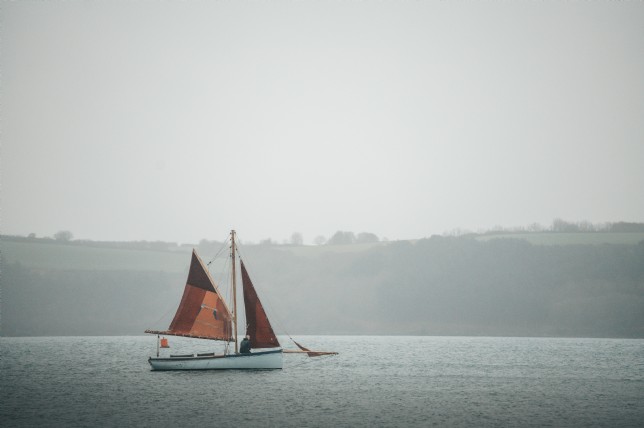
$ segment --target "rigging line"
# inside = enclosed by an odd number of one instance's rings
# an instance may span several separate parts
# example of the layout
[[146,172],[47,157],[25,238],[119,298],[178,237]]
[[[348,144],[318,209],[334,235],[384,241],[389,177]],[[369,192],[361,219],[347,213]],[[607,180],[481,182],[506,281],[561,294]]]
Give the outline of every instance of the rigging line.
[[227,302],[232,302],[232,291],[233,293],[232,287],[233,289],[232,284],[230,281],[232,266],[232,264],[230,258],[227,258],[225,265],[224,273],[224,277],[226,280],[227,287],[226,288],[226,295],[225,297]]
[[[225,303],[231,301],[230,296],[232,287],[230,283],[230,277],[231,263],[230,257],[223,258],[223,264],[218,262],[216,272],[211,272],[214,281],[219,285],[218,287],[220,292],[219,296]],[[230,344],[235,341],[225,341],[224,354],[228,355],[230,351]],[[209,264],[214,261],[222,250],[220,250],[217,256],[212,259]],[[228,238],[224,245],[224,250],[228,245]],[[212,267],[208,266],[208,270],[210,271]],[[232,337],[232,332],[229,333]]]
[[[262,293],[262,304],[269,309],[269,311],[271,314],[271,320],[275,322],[275,323],[294,344],[299,347],[286,328],[281,318],[278,313],[274,310],[274,306],[271,298],[270,293]],[[245,258],[244,252],[239,249],[239,245],[240,244],[236,243],[236,248],[239,258],[241,259]],[[254,277],[254,274],[248,266],[246,266],[249,276]],[[256,283],[254,284],[255,288],[258,288]],[[260,287],[260,291],[263,291],[261,285]]]
[[218,284],[222,285],[222,287],[218,287],[221,289],[225,285],[227,284],[227,275],[229,267],[229,262],[230,262],[229,258],[225,258],[223,262],[223,266],[219,263],[219,268],[215,274],[215,272],[211,272],[211,274]]
[[229,256],[223,259],[223,265],[220,264],[216,276],[216,280],[219,284],[220,296],[223,301],[228,303],[232,302],[231,296],[232,292],[232,285],[230,282],[232,264]]
[[228,242],[230,239],[230,237],[228,237],[223,243],[221,247],[215,255],[209,262],[208,260],[207,266],[210,266],[211,263],[217,259],[222,252],[222,251],[228,247]]
[[169,309],[160,317],[152,324],[154,325],[158,325],[162,319],[166,318],[167,315],[175,308],[175,304],[173,302],[172,306],[169,306]]
[[227,257],[224,261],[223,265],[224,266],[220,265],[216,273],[211,272],[213,279],[218,285],[219,292],[219,296],[224,302],[227,306],[227,302],[230,302],[230,284],[228,284],[229,275],[230,267],[230,261]]
[[[262,293],[262,301],[264,306],[268,307],[271,314],[271,319],[275,321],[278,326],[285,333],[283,334],[287,335],[292,342],[293,340],[287,329],[286,329],[282,320],[278,313],[274,310],[274,306],[271,298],[270,293]],[[251,268],[250,270],[247,265],[246,268],[249,272],[250,277],[254,277],[254,273],[250,272]],[[242,254],[240,250],[240,258]],[[257,287],[256,283],[255,285],[256,289]]]
[[[223,259],[223,263],[217,263],[217,268],[214,272],[215,267],[207,267],[213,278],[213,280],[218,286],[219,294],[218,292],[219,297],[227,307],[227,302],[231,302],[230,296],[232,287],[229,283],[230,277],[230,270],[231,268],[230,257],[226,257],[219,260]],[[212,262],[218,257],[216,256],[211,262]]]
[[[293,338],[291,336],[285,328],[281,318],[275,310],[270,297],[270,293],[262,293],[262,297],[261,299],[264,306],[268,307],[271,314],[271,319],[275,321],[279,328],[294,342]],[[240,259],[245,258],[245,256],[239,248],[239,244],[236,244],[237,249]],[[255,277],[251,270],[248,266],[245,265],[246,269],[251,277]],[[258,288],[256,283],[254,283],[255,288]],[[259,289],[264,288],[260,286]],[[264,291],[263,289],[259,291]]]
[[[220,290],[227,284],[226,280],[227,276],[223,276],[226,272],[227,265],[229,262],[229,257],[219,258],[222,251],[226,248],[228,243],[228,238],[226,241],[217,253],[207,264],[207,268],[216,283],[220,285]],[[215,267],[210,265],[217,259],[221,260],[223,259],[223,263],[217,263]]]

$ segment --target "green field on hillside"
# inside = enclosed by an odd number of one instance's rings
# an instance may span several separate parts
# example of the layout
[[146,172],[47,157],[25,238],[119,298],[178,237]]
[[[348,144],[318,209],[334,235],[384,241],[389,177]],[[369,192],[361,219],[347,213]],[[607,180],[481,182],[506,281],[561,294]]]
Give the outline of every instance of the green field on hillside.
[[[186,272],[190,261],[188,247],[169,251],[106,247],[71,243],[16,241],[4,239],[0,244],[3,263],[18,263],[28,268],[50,269],[152,271],[175,273]],[[591,245],[612,244],[635,245],[644,240],[644,233],[545,233],[515,233],[480,235],[474,238],[482,242],[498,239],[521,239],[535,245]],[[379,242],[364,244],[341,245],[301,246],[277,245],[266,248],[259,246],[242,247],[242,253],[253,253],[267,249],[288,252],[299,257],[315,258],[327,253],[358,253],[385,246],[391,243]],[[200,254],[207,262],[210,254]]]
[[182,272],[188,268],[190,254],[187,250],[167,251],[139,250],[116,248],[106,248],[68,244],[32,242],[24,242],[3,240],[1,244],[2,257],[3,263],[18,263],[25,267],[43,269],[103,270],[153,271],[170,272]]
[[488,241],[496,239],[523,239],[535,245],[591,245],[612,244],[635,245],[644,240],[644,232],[634,233],[591,232],[587,233],[579,232],[572,233],[534,232],[532,233],[518,233],[494,234],[477,236],[476,239],[480,241]]
[[325,253],[357,253],[370,250],[388,244],[385,242],[377,242],[375,243],[366,243],[342,245],[319,245],[311,246],[313,245],[293,246],[289,245],[281,246],[274,246],[270,248],[282,251],[288,251],[297,256],[312,257],[318,257]]
[[[106,270],[145,271],[154,271],[174,273],[187,271],[190,261],[189,249],[185,248],[170,251],[105,247],[70,243],[17,241],[4,239],[0,244],[3,263],[18,263],[25,267],[41,269]],[[250,254],[268,249],[289,252],[297,256],[316,257],[324,253],[354,253],[368,250],[384,243],[374,243],[372,244],[362,244],[331,246],[284,246],[276,245],[265,248],[261,246],[252,246],[242,247],[242,253]],[[207,262],[212,255],[199,252],[200,256]]]

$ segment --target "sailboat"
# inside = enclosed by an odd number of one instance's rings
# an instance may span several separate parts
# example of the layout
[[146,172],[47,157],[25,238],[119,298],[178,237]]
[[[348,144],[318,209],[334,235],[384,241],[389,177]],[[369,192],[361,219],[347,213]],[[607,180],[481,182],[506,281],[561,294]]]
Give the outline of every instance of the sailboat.
[[[157,356],[147,359],[153,370],[205,370],[228,369],[283,369],[283,350],[272,327],[245,266],[238,253],[235,241],[236,235],[234,229],[231,233],[230,257],[232,261],[231,278],[233,308],[229,308],[207,267],[197,253],[193,249],[190,267],[182,298],[168,331],[146,330],[145,333],[157,334]],[[234,352],[230,352],[228,345],[224,354],[207,353],[201,354],[173,355],[166,357],[159,357],[159,339],[161,335],[179,336],[198,339],[234,342]],[[246,336],[250,341],[251,352],[240,352],[237,330],[236,267],[237,258],[240,264],[246,320]],[[293,352],[305,352],[310,356],[335,354],[331,352],[313,352],[296,344],[302,350]]]

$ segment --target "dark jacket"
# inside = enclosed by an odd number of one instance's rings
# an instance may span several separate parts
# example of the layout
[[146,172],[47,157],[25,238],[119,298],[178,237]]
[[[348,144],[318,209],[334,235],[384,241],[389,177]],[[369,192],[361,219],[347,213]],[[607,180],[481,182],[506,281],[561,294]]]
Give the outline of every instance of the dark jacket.
[[241,341],[240,346],[240,353],[250,353],[251,349],[251,343],[249,339],[245,338]]

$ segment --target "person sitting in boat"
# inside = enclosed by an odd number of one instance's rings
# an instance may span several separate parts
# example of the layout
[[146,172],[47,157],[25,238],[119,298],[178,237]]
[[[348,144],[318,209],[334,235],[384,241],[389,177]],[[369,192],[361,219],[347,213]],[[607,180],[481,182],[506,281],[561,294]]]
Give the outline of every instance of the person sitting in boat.
[[246,335],[240,344],[240,353],[246,354],[251,352],[251,344],[249,335]]

